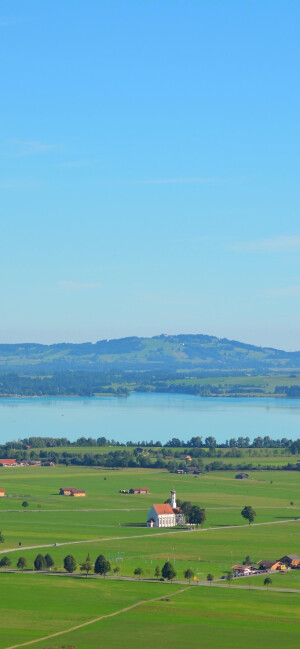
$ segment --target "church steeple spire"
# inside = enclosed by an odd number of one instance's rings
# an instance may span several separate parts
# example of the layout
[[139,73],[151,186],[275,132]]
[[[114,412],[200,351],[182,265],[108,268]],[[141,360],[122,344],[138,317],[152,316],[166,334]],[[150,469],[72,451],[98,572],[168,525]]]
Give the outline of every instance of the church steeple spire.
[[173,489],[171,492],[171,506],[172,508],[176,508],[176,491]]

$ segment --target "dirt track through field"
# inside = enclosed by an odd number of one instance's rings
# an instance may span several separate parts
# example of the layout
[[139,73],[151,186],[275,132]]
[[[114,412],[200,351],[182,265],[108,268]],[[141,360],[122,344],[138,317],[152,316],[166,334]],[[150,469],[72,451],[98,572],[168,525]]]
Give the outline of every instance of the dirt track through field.
[[69,628],[62,631],[59,631],[40,638],[31,640],[26,642],[9,646],[4,649],[16,649],[40,642],[43,642],[50,639],[55,638],[64,634],[72,632],[105,619],[113,617],[121,614],[131,610],[139,606],[161,600],[163,596],[164,597],[171,597],[186,591],[192,587],[188,586],[186,587],[167,595],[160,595],[159,597],[153,598],[149,600],[140,600],[134,604],[109,614],[103,615],[75,626]]

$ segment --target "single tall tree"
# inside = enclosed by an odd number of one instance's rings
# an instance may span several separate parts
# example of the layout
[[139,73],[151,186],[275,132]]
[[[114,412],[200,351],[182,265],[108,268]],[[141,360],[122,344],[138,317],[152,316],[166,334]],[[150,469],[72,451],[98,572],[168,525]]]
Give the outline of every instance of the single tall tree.
[[254,521],[256,514],[255,510],[251,507],[253,506],[245,506],[242,511],[241,514],[249,523],[249,525]]
[[3,543],[5,540],[5,538],[2,532],[0,530],[0,543]]
[[264,580],[264,584],[267,588],[267,590],[272,583],[272,579],[270,577],[266,577]]
[[51,569],[54,565],[54,561],[51,556],[51,555],[47,553],[44,558],[45,560],[45,564],[48,569],[51,570]]
[[104,578],[106,574],[110,572],[111,568],[110,562],[101,554],[97,558],[95,562],[94,572],[97,574],[102,574]]
[[18,560],[17,563],[17,568],[22,570],[23,573],[25,567],[27,566],[27,562],[26,558],[21,556]]
[[75,571],[77,566],[76,561],[73,555],[69,554],[71,555],[67,555],[64,559],[64,568],[67,572],[72,573]]
[[35,570],[40,571],[45,570],[46,565],[44,557],[42,554],[38,554],[35,559],[34,562],[34,566]]
[[207,578],[207,580],[210,584],[211,585],[212,581],[213,583],[214,577],[211,573],[208,573]]
[[22,504],[22,506],[24,509],[28,507],[29,505],[30,504],[26,501],[23,501]]
[[193,505],[189,517],[189,523],[191,523],[197,525],[201,525],[205,522],[206,518],[206,516],[205,509],[203,509],[196,505]]
[[86,579],[91,569],[92,571],[93,565],[90,559],[88,558],[80,565],[80,569],[81,571],[86,573]]
[[137,567],[134,571],[134,575],[139,576],[139,580],[141,577],[141,576],[144,572],[142,568],[141,567]]
[[161,572],[161,570],[159,566],[157,565],[155,569],[155,573],[154,573],[156,578],[160,578]]
[[165,563],[162,569],[162,575],[164,578],[172,581],[176,576],[176,571],[173,566],[172,563],[168,561],[168,562]]
[[7,566],[8,568],[11,564],[11,561],[9,557],[5,556],[0,560],[0,567],[4,567],[6,572]]
[[190,584],[191,579],[194,577],[194,572],[190,569],[188,569],[184,571],[184,578],[188,580]]

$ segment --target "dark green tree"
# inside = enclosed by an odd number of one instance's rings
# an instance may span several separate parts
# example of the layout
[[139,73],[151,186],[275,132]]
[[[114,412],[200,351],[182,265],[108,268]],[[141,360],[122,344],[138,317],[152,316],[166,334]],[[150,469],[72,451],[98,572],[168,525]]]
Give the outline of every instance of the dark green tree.
[[47,569],[48,567],[49,571],[54,565],[54,561],[51,556],[51,555],[47,553],[44,558],[45,560],[45,564]]
[[169,562],[169,561],[165,563],[162,569],[162,575],[164,578],[172,581],[176,576],[177,573],[176,572],[171,562]]
[[38,554],[35,559],[34,562],[34,566],[35,570],[40,571],[45,570],[46,565],[45,560],[42,554]]
[[21,570],[22,570],[23,573],[25,567],[27,566],[27,562],[26,558],[21,556],[19,558],[17,562],[17,568]]
[[241,514],[249,523],[249,525],[253,522],[256,516],[256,513],[252,506],[245,506],[242,511]]
[[100,574],[104,576],[103,577],[110,572],[111,568],[110,562],[109,562],[102,554],[97,557],[95,564],[94,571],[96,574]]
[[3,543],[5,540],[5,538],[2,532],[0,530],[0,543]]
[[23,501],[22,504],[22,506],[24,509],[28,507],[29,505],[30,504],[26,501]]
[[154,573],[156,578],[160,578],[161,572],[161,570],[159,566],[157,565],[155,569],[155,573]]
[[0,567],[4,567],[6,572],[7,566],[8,568],[11,564],[11,561],[9,557],[5,556],[0,560]]
[[206,516],[205,509],[201,509],[198,505],[193,505],[189,517],[189,523],[191,523],[197,525],[201,525],[205,522],[206,518]]
[[188,569],[184,571],[184,578],[188,580],[190,584],[191,579],[194,577],[194,572],[190,569]]
[[190,523],[190,516],[192,508],[192,504],[190,501],[186,501],[182,503],[181,508],[185,516],[187,524],[189,521]]
[[64,568],[67,572],[72,573],[75,571],[77,566],[76,561],[73,555],[69,554],[64,559]]
[[211,585],[212,581],[213,583],[214,577],[211,573],[208,573],[207,578],[207,580],[210,584]]
[[140,579],[142,574],[144,574],[144,572],[142,568],[141,567],[137,567],[134,571],[134,575],[139,576],[139,580]]
[[272,579],[270,577],[266,577],[264,580],[264,585],[267,586],[267,590],[269,587],[272,583]]

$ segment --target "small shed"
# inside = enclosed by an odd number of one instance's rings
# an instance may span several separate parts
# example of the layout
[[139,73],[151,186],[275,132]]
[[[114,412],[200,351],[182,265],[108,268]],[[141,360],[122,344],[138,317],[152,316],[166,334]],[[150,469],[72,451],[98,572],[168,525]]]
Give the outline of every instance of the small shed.
[[87,495],[86,494],[85,490],[81,489],[78,489],[74,487],[70,487],[72,488],[60,488],[60,495],[78,497],[84,497]]
[[149,489],[147,488],[131,488],[129,491],[130,494],[147,494],[149,493]]
[[238,473],[235,477],[235,479],[247,479],[249,478],[249,474],[248,473],[240,472],[242,473]]

